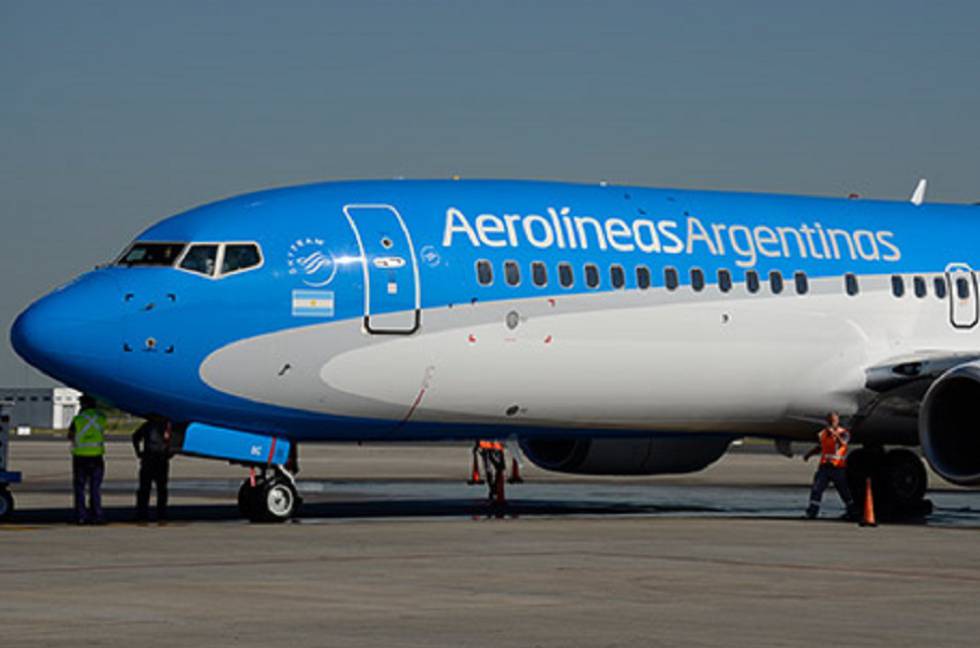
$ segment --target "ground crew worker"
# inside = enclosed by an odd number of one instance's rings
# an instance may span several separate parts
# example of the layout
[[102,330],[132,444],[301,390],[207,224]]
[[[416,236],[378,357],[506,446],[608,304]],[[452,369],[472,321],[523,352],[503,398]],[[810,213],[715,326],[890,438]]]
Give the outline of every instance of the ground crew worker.
[[829,482],[833,482],[839,496],[846,507],[845,519],[856,519],[857,512],[847,482],[845,469],[846,465],[846,455],[850,438],[850,432],[841,426],[839,416],[836,412],[830,412],[826,417],[827,425],[818,433],[818,444],[806,453],[803,458],[805,462],[812,456],[820,453],[820,463],[814,477],[809,504],[805,514],[807,519],[817,518],[823,493]]
[[[81,411],[72,420],[68,434],[71,445],[73,475],[74,507],[75,523],[80,524],[104,524],[105,520],[101,504],[101,486],[104,476],[105,435],[107,423],[105,414],[97,408],[95,400],[87,394],[80,398]],[[85,499],[87,487],[90,502],[87,508]]]
[[497,441],[491,441],[481,440],[477,443],[484,466],[484,470],[489,491],[489,499],[494,501],[498,492],[498,480],[503,479],[506,467],[504,452],[504,445]]
[[139,486],[136,497],[137,521],[146,521],[148,517],[149,500],[151,488],[155,483],[157,498],[157,521],[165,521],[167,517],[169,462],[173,455],[172,446],[172,425],[170,421],[160,416],[152,415],[133,434],[132,441],[135,452],[140,461],[139,472]]

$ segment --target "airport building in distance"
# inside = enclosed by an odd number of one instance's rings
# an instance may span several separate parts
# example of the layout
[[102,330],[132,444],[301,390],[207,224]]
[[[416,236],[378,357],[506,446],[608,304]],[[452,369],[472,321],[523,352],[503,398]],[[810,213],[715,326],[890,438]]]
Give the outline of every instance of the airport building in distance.
[[11,427],[15,429],[24,427],[33,428],[66,429],[79,410],[79,399],[82,392],[66,387],[27,388],[8,388],[0,387],[0,402],[10,405]]

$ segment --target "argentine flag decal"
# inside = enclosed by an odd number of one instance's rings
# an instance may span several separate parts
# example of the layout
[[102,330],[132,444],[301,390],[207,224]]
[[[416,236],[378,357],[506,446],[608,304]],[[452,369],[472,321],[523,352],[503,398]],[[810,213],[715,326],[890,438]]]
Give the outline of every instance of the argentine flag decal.
[[310,290],[294,290],[292,293],[292,315],[299,317],[334,317],[334,295],[333,291]]

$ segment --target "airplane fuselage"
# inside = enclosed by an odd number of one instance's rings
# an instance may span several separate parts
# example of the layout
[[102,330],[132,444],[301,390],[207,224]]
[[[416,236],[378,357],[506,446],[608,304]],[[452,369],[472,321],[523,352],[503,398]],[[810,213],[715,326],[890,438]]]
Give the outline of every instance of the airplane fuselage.
[[[66,383],[97,394],[130,411],[307,440],[636,435],[692,433],[810,438],[814,421],[831,409],[859,415],[875,397],[866,387],[868,369],[891,359],[934,349],[967,353],[977,350],[977,215],[977,207],[533,182],[487,181],[366,181],[330,183],[262,192],[213,203],[165,220],[138,236],[136,245],[173,244],[159,263],[117,263],[89,273],[35,304],[14,326],[13,344],[28,361]],[[915,443],[914,427],[896,427],[892,442]],[[228,255],[238,255],[230,273],[220,274]]]

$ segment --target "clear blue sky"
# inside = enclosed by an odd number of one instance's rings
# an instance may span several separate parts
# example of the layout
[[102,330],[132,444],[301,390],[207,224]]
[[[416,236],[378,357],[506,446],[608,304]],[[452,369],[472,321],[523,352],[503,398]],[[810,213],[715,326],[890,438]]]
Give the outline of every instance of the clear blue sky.
[[501,177],[600,180],[669,186],[905,198],[920,174],[930,177],[930,200],[980,201],[980,4],[973,2],[602,1],[522,2],[411,1],[303,2],[27,2],[0,0],[0,320],[0,384],[44,384],[10,352],[6,333],[16,313],[33,298],[115,254],[142,228],[170,214],[219,197],[270,186],[349,177]]

